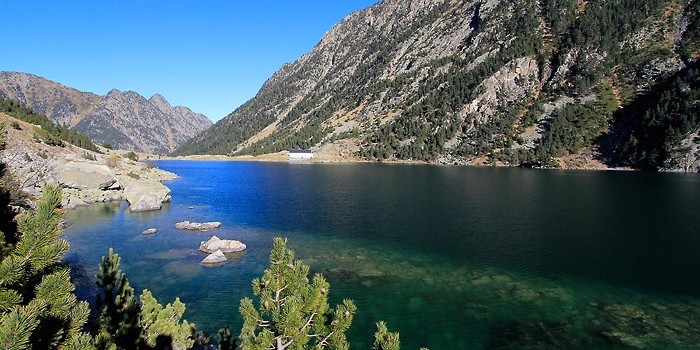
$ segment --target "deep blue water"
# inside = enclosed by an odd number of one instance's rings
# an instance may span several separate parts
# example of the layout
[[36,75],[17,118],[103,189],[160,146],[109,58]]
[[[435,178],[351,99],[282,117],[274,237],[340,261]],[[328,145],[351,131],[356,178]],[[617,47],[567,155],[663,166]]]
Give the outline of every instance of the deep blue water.
[[[166,184],[172,189],[173,202],[156,213],[129,213],[123,205],[100,205],[73,211],[67,217],[72,226],[65,233],[72,246],[67,259],[81,270],[81,296],[89,300],[100,257],[112,246],[121,255],[125,272],[136,289],[149,288],[163,304],[178,296],[187,304],[186,318],[211,335],[226,323],[239,330],[238,300],[251,294],[250,281],[263,273],[273,236],[288,236],[290,245],[314,272],[323,272],[331,282],[333,303],[347,297],[354,299],[360,309],[349,335],[354,348],[369,348],[376,320],[387,320],[391,329],[399,331],[406,350],[426,345],[433,349],[460,348],[545,348],[551,343],[564,348],[616,348],[625,344],[617,334],[624,333],[650,347],[696,348],[700,335],[694,323],[700,320],[700,179],[697,175],[626,172],[598,172],[408,165],[352,164],[303,164],[236,162],[160,161],[158,167],[177,173],[181,178]],[[232,256],[232,262],[210,269],[198,264],[204,255],[196,251],[199,243],[212,235],[244,241],[249,250]],[[208,233],[187,233],[174,229],[175,221],[222,221],[222,229]],[[141,231],[154,226],[160,233],[142,237]],[[640,313],[647,316],[637,324],[627,319]]]

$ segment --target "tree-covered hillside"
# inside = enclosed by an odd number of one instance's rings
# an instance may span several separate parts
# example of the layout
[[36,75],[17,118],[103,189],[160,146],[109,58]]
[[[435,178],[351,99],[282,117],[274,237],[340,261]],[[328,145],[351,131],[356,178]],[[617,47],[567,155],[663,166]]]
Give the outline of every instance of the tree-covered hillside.
[[78,132],[52,122],[45,116],[37,113],[31,108],[20,103],[20,102],[13,100],[0,99],[0,111],[21,120],[38,126],[40,128],[36,130],[38,136],[46,143],[62,146],[64,141],[85,149],[93,151],[98,151],[98,149],[94,144],[90,138]]
[[[665,0],[643,0],[592,1],[572,0],[478,1],[456,0],[408,1],[386,0],[366,10],[353,13],[327,33],[313,50],[280,70],[268,80],[256,96],[211,128],[179,148],[177,154],[205,153],[220,154],[264,154],[292,148],[317,147],[350,140],[358,157],[380,160],[416,160],[453,163],[484,162],[518,165],[570,166],[579,158],[612,166],[627,166],[649,169],[697,169],[700,161],[696,137],[700,126],[692,111],[697,109],[696,86],[692,81],[700,53],[698,37],[699,4],[695,1]],[[676,78],[687,82],[686,89],[672,88]],[[662,122],[654,114],[665,113]],[[639,136],[647,138],[640,147]]]

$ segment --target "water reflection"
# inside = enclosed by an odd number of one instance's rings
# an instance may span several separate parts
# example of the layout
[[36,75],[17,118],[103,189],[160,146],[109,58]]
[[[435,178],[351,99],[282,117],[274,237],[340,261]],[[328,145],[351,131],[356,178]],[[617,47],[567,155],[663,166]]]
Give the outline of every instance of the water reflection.
[[[66,231],[72,249],[67,259],[82,266],[79,275],[94,277],[100,257],[112,246],[122,256],[125,270],[136,289],[148,288],[164,303],[178,296],[188,305],[186,318],[210,333],[227,323],[239,329],[238,300],[250,294],[250,282],[267,267],[272,236],[289,236],[292,249],[317,272],[326,274],[332,285],[331,298],[336,302],[351,296],[361,309],[350,333],[354,348],[368,348],[376,320],[387,320],[393,329],[400,330],[406,348],[519,348],[538,345],[565,348],[612,348],[628,346],[691,348],[700,338],[697,328],[700,292],[700,237],[693,231],[700,223],[696,210],[700,205],[699,180],[676,174],[604,173],[419,166],[343,165],[305,165],[213,162],[163,162],[158,164],[182,177],[168,184],[173,191],[173,203],[153,213],[129,213],[123,205],[92,206],[69,213],[67,217],[75,224]],[[240,239],[249,249],[222,266],[209,268],[200,265],[199,243],[214,234],[223,239]],[[175,221],[222,221],[222,228],[209,233],[184,232],[174,229]],[[142,236],[142,230],[153,227],[160,231],[152,236]],[[88,298],[93,281],[80,293]]]

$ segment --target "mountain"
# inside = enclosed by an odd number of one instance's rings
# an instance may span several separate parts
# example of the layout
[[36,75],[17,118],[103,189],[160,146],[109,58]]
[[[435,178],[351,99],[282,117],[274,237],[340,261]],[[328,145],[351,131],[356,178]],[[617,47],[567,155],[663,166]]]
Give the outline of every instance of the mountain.
[[654,169],[697,170],[700,166],[698,104],[698,66],[700,34],[700,6],[697,1],[661,0],[586,1],[582,0],[385,0],[363,11],[352,13],[329,31],[309,53],[283,67],[267,80],[255,97],[178,149],[176,154],[263,154],[298,147],[351,153],[361,158],[455,163],[577,167],[608,167],[623,166]]
[[110,143],[113,147],[151,153],[163,154],[170,153],[187,140],[213,124],[205,115],[196,113],[185,107],[172,107],[163,96],[156,94],[148,100],[134,91],[123,92],[115,89],[103,96],[77,90],[31,74],[12,72],[0,72],[0,97],[17,100],[44,115],[54,122],[83,133],[99,144]]

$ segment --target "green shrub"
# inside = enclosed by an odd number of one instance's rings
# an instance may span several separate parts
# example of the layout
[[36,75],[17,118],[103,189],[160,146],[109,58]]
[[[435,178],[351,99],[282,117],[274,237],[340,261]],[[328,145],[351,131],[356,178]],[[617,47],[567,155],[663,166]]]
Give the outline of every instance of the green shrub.
[[139,158],[137,154],[133,151],[129,151],[129,152],[125,154],[125,156],[126,158],[131,160],[135,162],[139,160]]

